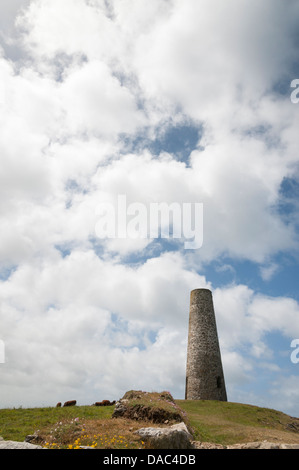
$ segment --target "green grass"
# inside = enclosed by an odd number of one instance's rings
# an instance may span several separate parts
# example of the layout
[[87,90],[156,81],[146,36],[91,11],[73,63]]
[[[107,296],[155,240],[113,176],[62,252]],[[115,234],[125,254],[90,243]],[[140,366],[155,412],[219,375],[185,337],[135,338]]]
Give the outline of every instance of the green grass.
[[292,438],[299,440],[299,433],[289,432],[288,425],[294,422],[294,419],[283,413],[276,410],[238,403],[202,400],[176,400],[177,404],[186,412],[188,423],[191,427],[194,433],[195,440],[217,443],[225,445],[251,441],[262,440],[262,437],[273,436],[278,439],[279,436],[286,439],[288,434]]
[[101,419],[110,418],[113,411],[113,407],[76,406],[72,407],[68,407],[54,408],[50,407],[25,409],[21,408],[15,409],[4,409],[0,410],[0,436],[7,440],[23,441],[28,434],[32,434],[36,431],[55,424],[61,421],[69,421],[75,418],[86,419]]

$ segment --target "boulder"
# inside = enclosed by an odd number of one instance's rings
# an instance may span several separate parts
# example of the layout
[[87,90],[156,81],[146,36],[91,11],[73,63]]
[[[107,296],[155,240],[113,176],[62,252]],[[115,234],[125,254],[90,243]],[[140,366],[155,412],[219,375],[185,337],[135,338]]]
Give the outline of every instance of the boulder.
[[154,449],[193,449],[192,437],[187,428],[185,424],[183,422],[167,427],[148,427],[139,429],[135,433],[139,435],[145,443],[147,447]]
[[9,441],[9,440],[6,441],[2,439],[0,441],[0,450],[3,449],[43,449],[43,447],[38,445],[36,445],[26,442]]

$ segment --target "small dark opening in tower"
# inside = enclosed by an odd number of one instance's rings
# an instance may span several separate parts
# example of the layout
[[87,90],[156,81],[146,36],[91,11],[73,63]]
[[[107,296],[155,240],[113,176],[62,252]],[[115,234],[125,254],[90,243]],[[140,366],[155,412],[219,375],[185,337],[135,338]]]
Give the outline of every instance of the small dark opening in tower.
[[216,378],[217,384],[217,388],[221,388],[222,381],[220,376],[217,376],[217,380]]

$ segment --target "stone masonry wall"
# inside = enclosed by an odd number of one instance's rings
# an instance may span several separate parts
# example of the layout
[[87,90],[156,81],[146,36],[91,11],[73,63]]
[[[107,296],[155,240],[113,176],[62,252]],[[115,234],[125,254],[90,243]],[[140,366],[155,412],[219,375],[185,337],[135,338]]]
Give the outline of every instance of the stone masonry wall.
[[219,400],[226,401],[227,397],[218,338],[212,295],[211,291],[207,289],[196,289],[191,291],[190,298],[189,328],[188,339],[186,378],[186,388],[185,399]]

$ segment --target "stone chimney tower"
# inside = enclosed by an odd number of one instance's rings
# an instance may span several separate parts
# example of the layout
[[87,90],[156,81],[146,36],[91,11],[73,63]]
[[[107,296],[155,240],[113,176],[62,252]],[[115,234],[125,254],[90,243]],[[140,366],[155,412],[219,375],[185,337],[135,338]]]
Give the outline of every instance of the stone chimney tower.
[[227,397],[218,338],[216,322],[213,304],[212,294],[209,289],[196,289],[191,291],[190,298],[189,328],[187,358],[185,399],[192,400],[216,400],[227,401]]

